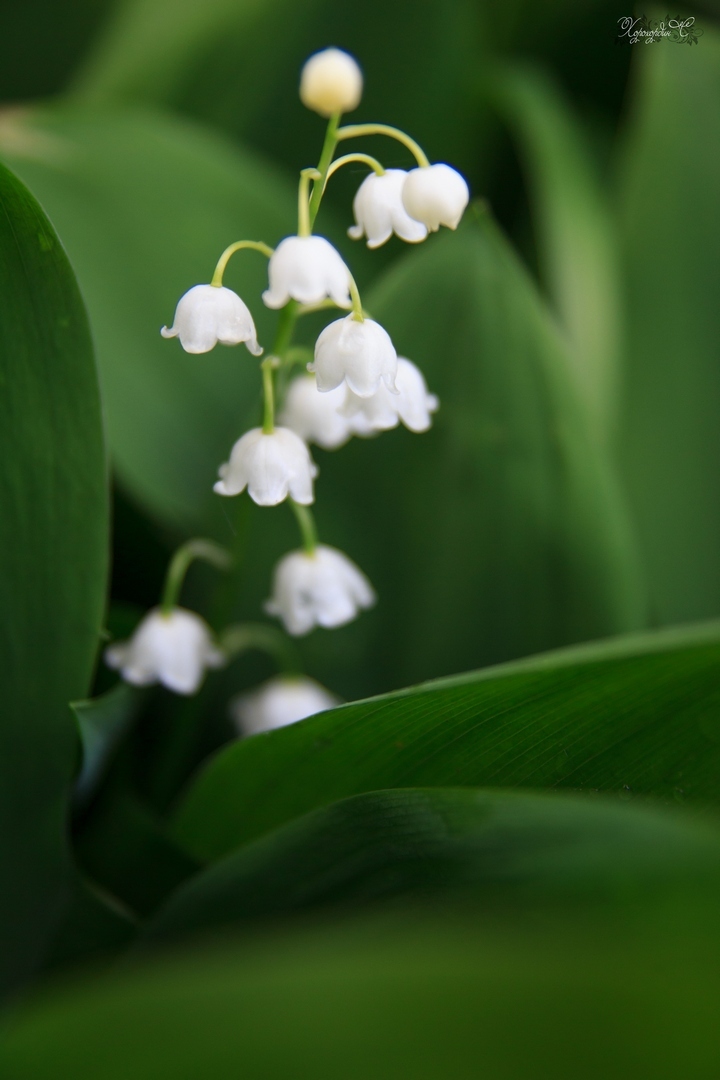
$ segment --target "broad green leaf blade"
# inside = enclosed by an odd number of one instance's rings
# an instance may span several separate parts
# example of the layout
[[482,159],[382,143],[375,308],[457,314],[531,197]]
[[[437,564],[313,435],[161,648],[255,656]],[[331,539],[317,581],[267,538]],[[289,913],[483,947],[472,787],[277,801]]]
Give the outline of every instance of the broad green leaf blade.
[[558,787],[657,795],[664,798],[720,802],[720,625],[634,637],[568,650],[428,684],[335,709],[278,731],[239,742],[220,752],[200,774],[177,811],[175,834],[197,857],[211,859],[307,811],[351,795],[384,788],[426,786]]
[[[456,234],[445,233],[410,251],[366,296],[367,309],[390,333],[398,352],[418,364],[441,403],[430,431],[419,436],[400,428],[371,440],[356,439],[336,453],[318,452],[317,516],[321,538],[347,552],[369,576],[380,598],[376,610],[342,631],[316,632],[304,646],[308,669],[344,697],[351,698],[572,643],[643,627],[644,597],[631,532],[611,465],[591,436],[587,411],[569,376],[564,342],[527,272],[486,212],[471,213]],[[258,610],[268,591],[272,562],[297,541],[292,528],[281,534],[279,521],[290,518],[284,506],[276,514],[256,512],[247,557],[246,610]],[[349,659],[360,671],[347,673]]]
[[618,384],[621,341],[620,290],[621,280],[615,218],[582,129],[557,87],[545,73],[529,68],[509,68],[490,80],[490,92],[514,133],[526,168],[526,179],[533,208],[538,257],[544,282],[569,342],[567,354],[578,387],[587,404],[599,438],[606,441],[614,432],[618,408]]
[[626,391],[620,459],[625,469],[649,575],[653,611],[659,624],[709,617],[720,613],[720,425],[720,309],[716,297],[720,274],[720,33],[706,25],[699,46],[635,49],[635,95],[621,163],[618,197],[625,259],[628,324],[625,382]]
[[[8,155],[14,145],[18,171],[46,208],[67,247],[87,302],[96,343],[113,463],[124,486],[155,518],[183,530],[211,530],[216,521],[225,539],[232,509],[211,491],[218,468],[241,433],[258,421],[260,398],[258,362],[243,345],[198,356],[185,354],[177,340],[162,340],[159,328],[171,324],[178,299],[192,285],[209,280],[220,252],[236,238],[264,239],[271,244],[293,228],[296,206],[295,188],[265,163],[215,137],[174,119],[128,112],[105,113],[66,106],[33,115],[0,150]],[[267,281],[267,260],[256,252],[240,252],[229,267],[225,283],[245,297],[256,321],[261,345],[271,346],[275,317],[265,310],[259,296]]]
[[0,961],[0,988],[23,976],[40,957],[69,884],[69,861],[64,834],[68,796],[76,759],[76,738],[68,702],[86,694],[97,649],[105,597],[108,533],[106,473],[97,382],[86,315],[73,273],[56,235],[38,204],[14,176],[0,166],[0,582],[0,878],[0,915],[4,944]]
[[116,686],[98,698],[71,703],[71,707],[76,719],[81,740],[83,757],[81,769],[75,785],[75,799],[80,803],[85,802],[95,789],[101,778],[114,749],[129,729],[138,713],[143,699],[142,691],[123,682],[119,682]]
[[165,942],[219,926],[320,908],[355,908],[405,895],[426,898],[461,892],[478,903],[494,907],[562,899],[599,901],[677,886],[678,882],[708,877],[720,883],[720,830],[658,808],[594,798],[466,789],[398,789],[357,796],[307,814],[221,860],[180,888],[157,915],[144,936],[152,942]]
[[720,930],[716,912],[687,901],[667,913],[643,907],[635,916],[589,924],[578,920],[494,920],[490,926],[452,918],[421,921],[405,912],[392,919],[345,923],[220,944],[212,951],[165,958],[58,989],[21,1009],[5,1024],[0,1067],[12,1080],[113,1080],[211,1077],[215,1080],[281,1080],[309,1075],[315,1080],[436,1080],[440,1078],[504,1080],[708,1080],[720,1072]]

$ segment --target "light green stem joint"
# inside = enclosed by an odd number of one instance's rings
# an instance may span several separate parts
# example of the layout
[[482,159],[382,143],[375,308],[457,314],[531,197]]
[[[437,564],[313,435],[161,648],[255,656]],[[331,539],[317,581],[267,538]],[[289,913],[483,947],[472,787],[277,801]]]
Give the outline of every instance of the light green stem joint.
[[162,611],[163,615],[169,615],[173,608],[177,606],[180,594],[188,568],[194,559],[199,559],[221,570],[228,570],[232,562],[232,558],[229,552],[224,548],[210,540],[200,539],[194,539],[181,546],[175,553],[168,568],[162,600]]

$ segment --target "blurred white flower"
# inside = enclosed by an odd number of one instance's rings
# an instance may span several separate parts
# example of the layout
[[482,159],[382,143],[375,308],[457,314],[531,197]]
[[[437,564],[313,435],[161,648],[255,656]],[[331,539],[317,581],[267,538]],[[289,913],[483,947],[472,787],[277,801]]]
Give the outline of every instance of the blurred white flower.
[[367,238],[367,247],[373,249],[379,247],[389,239],[393,232],[404,241],[414,243],[422,241],[427,237],[428,231],[425,225],[409,216],[403,204],[402,194],[407,172],[399,169],[387,169],[383,175],[369,174],[360,186],[353,202],[353,210],[357,224],[348,229],[348,235],[354,239],[361,239],[364,234]]
[[128,641],[112,644],[105,651],[104,657],[107,666],[119,671],[126,682],[140,686],[159,682],[177,694],[193,695],[202,683],[206,669],[221,667],[225,661],[224,656],[213,644],[209,628],[200,616],[183,608],[175,607],[167,615],[159,608],[153,609],[146,615]]
[[337,549],[319,544],[312,554],[302,551],[292,552],[282,558],[275,568],[272,595],[265,605],[265,611],[282,619],[288,633],[294,636],[305,635],[316,626],[327,628],[339,627],[351,621],[363,609],[371,607],[375,601],[375,594],[368,580],[355,564]]
[[340,307],[350,307],[350,272],[337,250],[325,239],[319,236],[290,236],[281,241],[271,257],[268,265],[269,287],[263,294],[263,300],[266,306],[273,309],[280,309],[292,298],[304,304],[316,304],[329,297]]
[[209,352],[219,342],[225,345],[232,345],[244,342],[251,353],[258,356],[264,351],[258,344],[255,325],[251,313],[242,299],[233,291],[223,286],[201,284],[193,287],[181,297],[176,309],[173,326],[169,328],[163,327],[160,332],[164,338],[179,337],[183,348],[187,353],[198,354]]
[[354,430],[352,422],[339,411],[345,403],[345,387],[341,386],[325,394],[318,391],[315,376],[311,374],[298,376],[289,386],[282,411],[279,417],[280,423],[289,428],[307,442],[312,442],[327,450],[337,449],[346,443],[352,435]]
[[360,322],[351,315],[328,324],[316,341],[314,363],[308,366],[316,375],[318,389],[322,392],[331,391],[345,382],[354,393],[361,397],[368,397],[375,393],[382,380],[390,391],[395,392],[395,376],[397,368],[397,355],[389,335],[377,322],[367,318]]
[[431,414],[439,408],[438,398],[428,392],[425,380],[419,369],[406,358],[398,357],[396,380],[397,394],[391,394],[383,383],[372,397],[360,397],[348,389],[345,402],[341,411],[349,420],[355,434],[364,435],[396,427],[400,421],[410,430],[417,433],[427,431],[432,423]]
[[338,48],[329,48],[314,54],[308,59],[302,68],[300,87],[300,98],[305,106],[325,117],[354,110],[360,103],[363,87],[363,76],[359,66],[352,56]]
[[313,481],[318,473],[305,442],[294,432],[284,427],[277,427],[272,433],[266,434],[259,428],[248,431],[233,446],[229,461],[219,468],[220,480],[214,484],[214,492],[226,496],[238,495],[247,486],[250,497],[260,506],[274,506],[285,500],[289,494],[295,502],[306,506],[313,502]]
[[469,200],[469,190],[466,182],[459,172],[445,164],[439,163],[429,166],[415,168],[408,173],[402,191],[402,202],[409,216],[421,222],[431,231],[437,231],[442,224],[454,230],[459,223]]
[[276,729],[293,723],[320,712],[333,708],[340,703],[339,699],[314,680],[303,676],[275,676],[253,691],[236,697],[229,702],[231,715],[239,732],[247,736]]

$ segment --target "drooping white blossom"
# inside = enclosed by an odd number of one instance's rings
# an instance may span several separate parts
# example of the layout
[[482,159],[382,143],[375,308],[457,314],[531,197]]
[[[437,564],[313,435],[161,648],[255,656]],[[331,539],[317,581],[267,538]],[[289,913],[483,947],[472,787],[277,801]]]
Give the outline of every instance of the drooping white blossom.
[[160,332],[164,338],[178,337],[183,348],[187,353],[200,354],[212,350],[218,342],[224,345],[233,345],[244,342],[251,353],[258,356],[264,351],[258,344],[255,325],[251,313],[242,299],[233,291],[223,286],[201,284],[195,286],[183,295],[177,305],[172,328],[163,327]]
[[338,48],[329,48],[316,53],[307,60],[302,69],[300,87],[300,97],[305,106],[325,117],[354,110],[360,103],[363,87],[363,79],[361,69],[352,56]]
[[250,496],[259,506],[275,506],[290,496],[294,501],[305,506],[314,502],[313,481],[317,474],[317,469],[304,442],[295,432],[283,427],[276,427],[272,433],[266,434],[259,428],[248,431],[233,446],[229,461],[219,468],[220,479],[214,485],[215,493],[226,496],[235,496],[247,488]]
[[365,234],[368,248],[374,249],[385,243],[393,232],[404,241],[414,243],[424,240],[428,233],[427,226],[409,216],[403,204],[402,194],[407,172],[399,169],[388,169],[381,176],[372,173],[365,178],[354,198],[353,207],[356,224],[348,229],[348,235],[354,239],[361,239]]
[[269,288],[263,294],[263,301],[270,309],[279,309],[292,299],[308,305],[315,304],[329,298],[340,307],[350,307],[350,272],[337,250],[325,238],[318,236],[290,236],[281,241],[271,257],[268,264]]
[[469,200],[469,190],[466,182],[459,172],[446,164],[438,163],[428,166],[415,168],[408,173],[402,189],[402,202],[410,217],[426,225],[429,230],[437,231],[442,224],[452,229],[457,228]]
[[294,636],[303,636],[315,627],[332,628],[344,625],[354,619],[360,610],[368,608],[375,603],[375,594],[368,580],[355,564],[337,549],[324,545],[318,545],[312,554],[302,551],[291,552],[280,560],[274,571],[272,595],[265,605],[265,611],[281,619],[288,633]]
[[231,715],[240,733],[247,736],[283,727],[339,705],[339,699],[314,680],[304,676],[276,676],[251,692],[236,696],[230,703]]
[[318,389],[323,393],[333,390],[344,382],[359,397],[368,397],[375,393],[382,380],[390,391],[395,392],[395,378],[397,367],[397,355],[389,334],[376,322],[367,318],[360,322],[351,315],[329,324],[318,337],[315,348],[314,363],[308,366],[316,375]]
[[382,382],[372,397],[360,397],[348,389],[342,411],[351,423],[354,433],[362,435],[394,428],[401,422],[411,431],[420,433],[428,430],[432,423],[431,414],[439,408],[438,397],[429,393],[423,375],[413,363],[404,357],[398,357],[396,380],[397,394],[391,394]]
[[104,656],[108,666],[119,671],[126,682],[140,686],[159,683],[178,694],[190,695],[195,693],[202,683],[206,669],[221,667],[226,659],[213,644],[210,629],[200,616],[183,608],[175,607],[167,615],[159,608],[151,610],[143,619],[129,640],[112,644],[106,650]]
[[290,384],[279,419],[280,423],[289,428],[307,442],[311,442],[327,450],[337,449],[346,443],[354,432],[353,422],[340,412],[346,401],[345,386],[322,394],[317,387],[315,376],[309,373],[298,377]]

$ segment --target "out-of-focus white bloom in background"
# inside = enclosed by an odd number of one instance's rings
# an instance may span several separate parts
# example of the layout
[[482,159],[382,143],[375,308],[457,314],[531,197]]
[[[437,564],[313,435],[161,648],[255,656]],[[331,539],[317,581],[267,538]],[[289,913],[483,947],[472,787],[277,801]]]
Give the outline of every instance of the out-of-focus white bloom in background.
[[329,324],[318,337],[315,348],[314,363],[308,367],[316,376],[318,389],[322,392],[331,391],[345,382],[354,393],[361,397],[368,397],[375,393],[382,380],[390,391],[395,392],[395,378],[397,367],[397,355],[389,334],[376,322],[367,318],[360,322],[352,314]]
[[469,200],[469,190],[466,182],[459,172],[442,162],[433,165],[415,168],[408,173],[402,189],[402,202],[410,217],[423,223],[430,231],[437,231],[442,224],[452,229],[457,228]]
[[340,700],[314,680],[304,676],[288,676],[280,675],[272,678],[253,691],[233,698],[230,703],[231,716],[239,732],[243,735],[248,736],[276,729],[296,722],[340,704]]
[[164,338],[178,337],[183,348],[187,353],[200,354],[212,350],[218,342],[225,345],[234,345],[244,342],[251,353],[257,357],[264,351],[258,344],[255,325],[251,313],[242,299],[233,291],[223,286],[201,284],[195,286],[183,295],[177,305],[172,328],[163,327],[160,332]]
[[269,287],[263,294],[263,300],[266,306],[272,309],[283,308],[291,298],[307,305],[319,303],[329,297],[340,307],[350,308],[350,273],[340,254],[325,238],[318,236],[290,236],[281,241],[271,257],[268,265]]
[[324,545],[318,545],[313,553],[301,551],[291,552],[280,560],[274,571],[272,595],[265,605],[266,612],[281,619],[288,633],[294,636],[303,636],[315,627],[332,628],[344,625],[354,619],[360,610],[371,607],[377,598],[367,578],[351,560],[337,549]]
[[143,619],[129,640],[112,644],[104,651],[105,662],[111,668],[119,671],[126,682],[140,686],[150,685],[158,682],[178,694],[191,695],[198,690],[203,680],[206,669],[221,667],[226,658],[213,644],[210,629],[200,616],[183,608],[176,607],[166,614],[159,608],[151,610]]
[[293,431],[306,441],[328,450],[336,449],[344,445],[354,433],[354,426],[350,419],[339,411],[346,401],[345,387],[341,386],[323,394],[318,391],[314,374],[306,374],[295,378],[288,389],[279,422]]
[[432,415],[439,407],[438,397],[429,393],[423,375],[417,367],[406,358],[398,357],[396,380],[397,394],[391,394],[382,382],[372,397],[360,397],[348,389],[342,411],[351,423],[354,433],[362,435],[395,428],[401,421],[411,432],[420,433],[428,430],[432,423]]
[[354,58],[339,48],[327,48],[311,56],[303,66],[300,84],[300,98],[305,106],[325,117],[354,110],[360,104],[363,88],[363,78],[361,70]]
[[372,173],[365,178],[354,198],[353,207],[356,224],[348,229],[348,235],[354,239],[361,239],[363,235],[367,237],[367,248],[375,249],[385,243],[393,233],[406,242],[416,243],[424,240],[428,234],[428,229],[424,224],[410,217],[403,204],[402,194],[407,172],[399,169],[388,169],[381,175]]
[[220,479],[214,486],[214,492],[231,497],[240,493],[247,487],[250,496],[259,506],[275,506],[290,496],[302,506],[313,503],[313,481],[318,472],[304,441],[295,432],[283,427],[278,427],[271,433],[265,433],[259,428],[253,429],[243,435],[233,446],[229,461],[219,468]]

